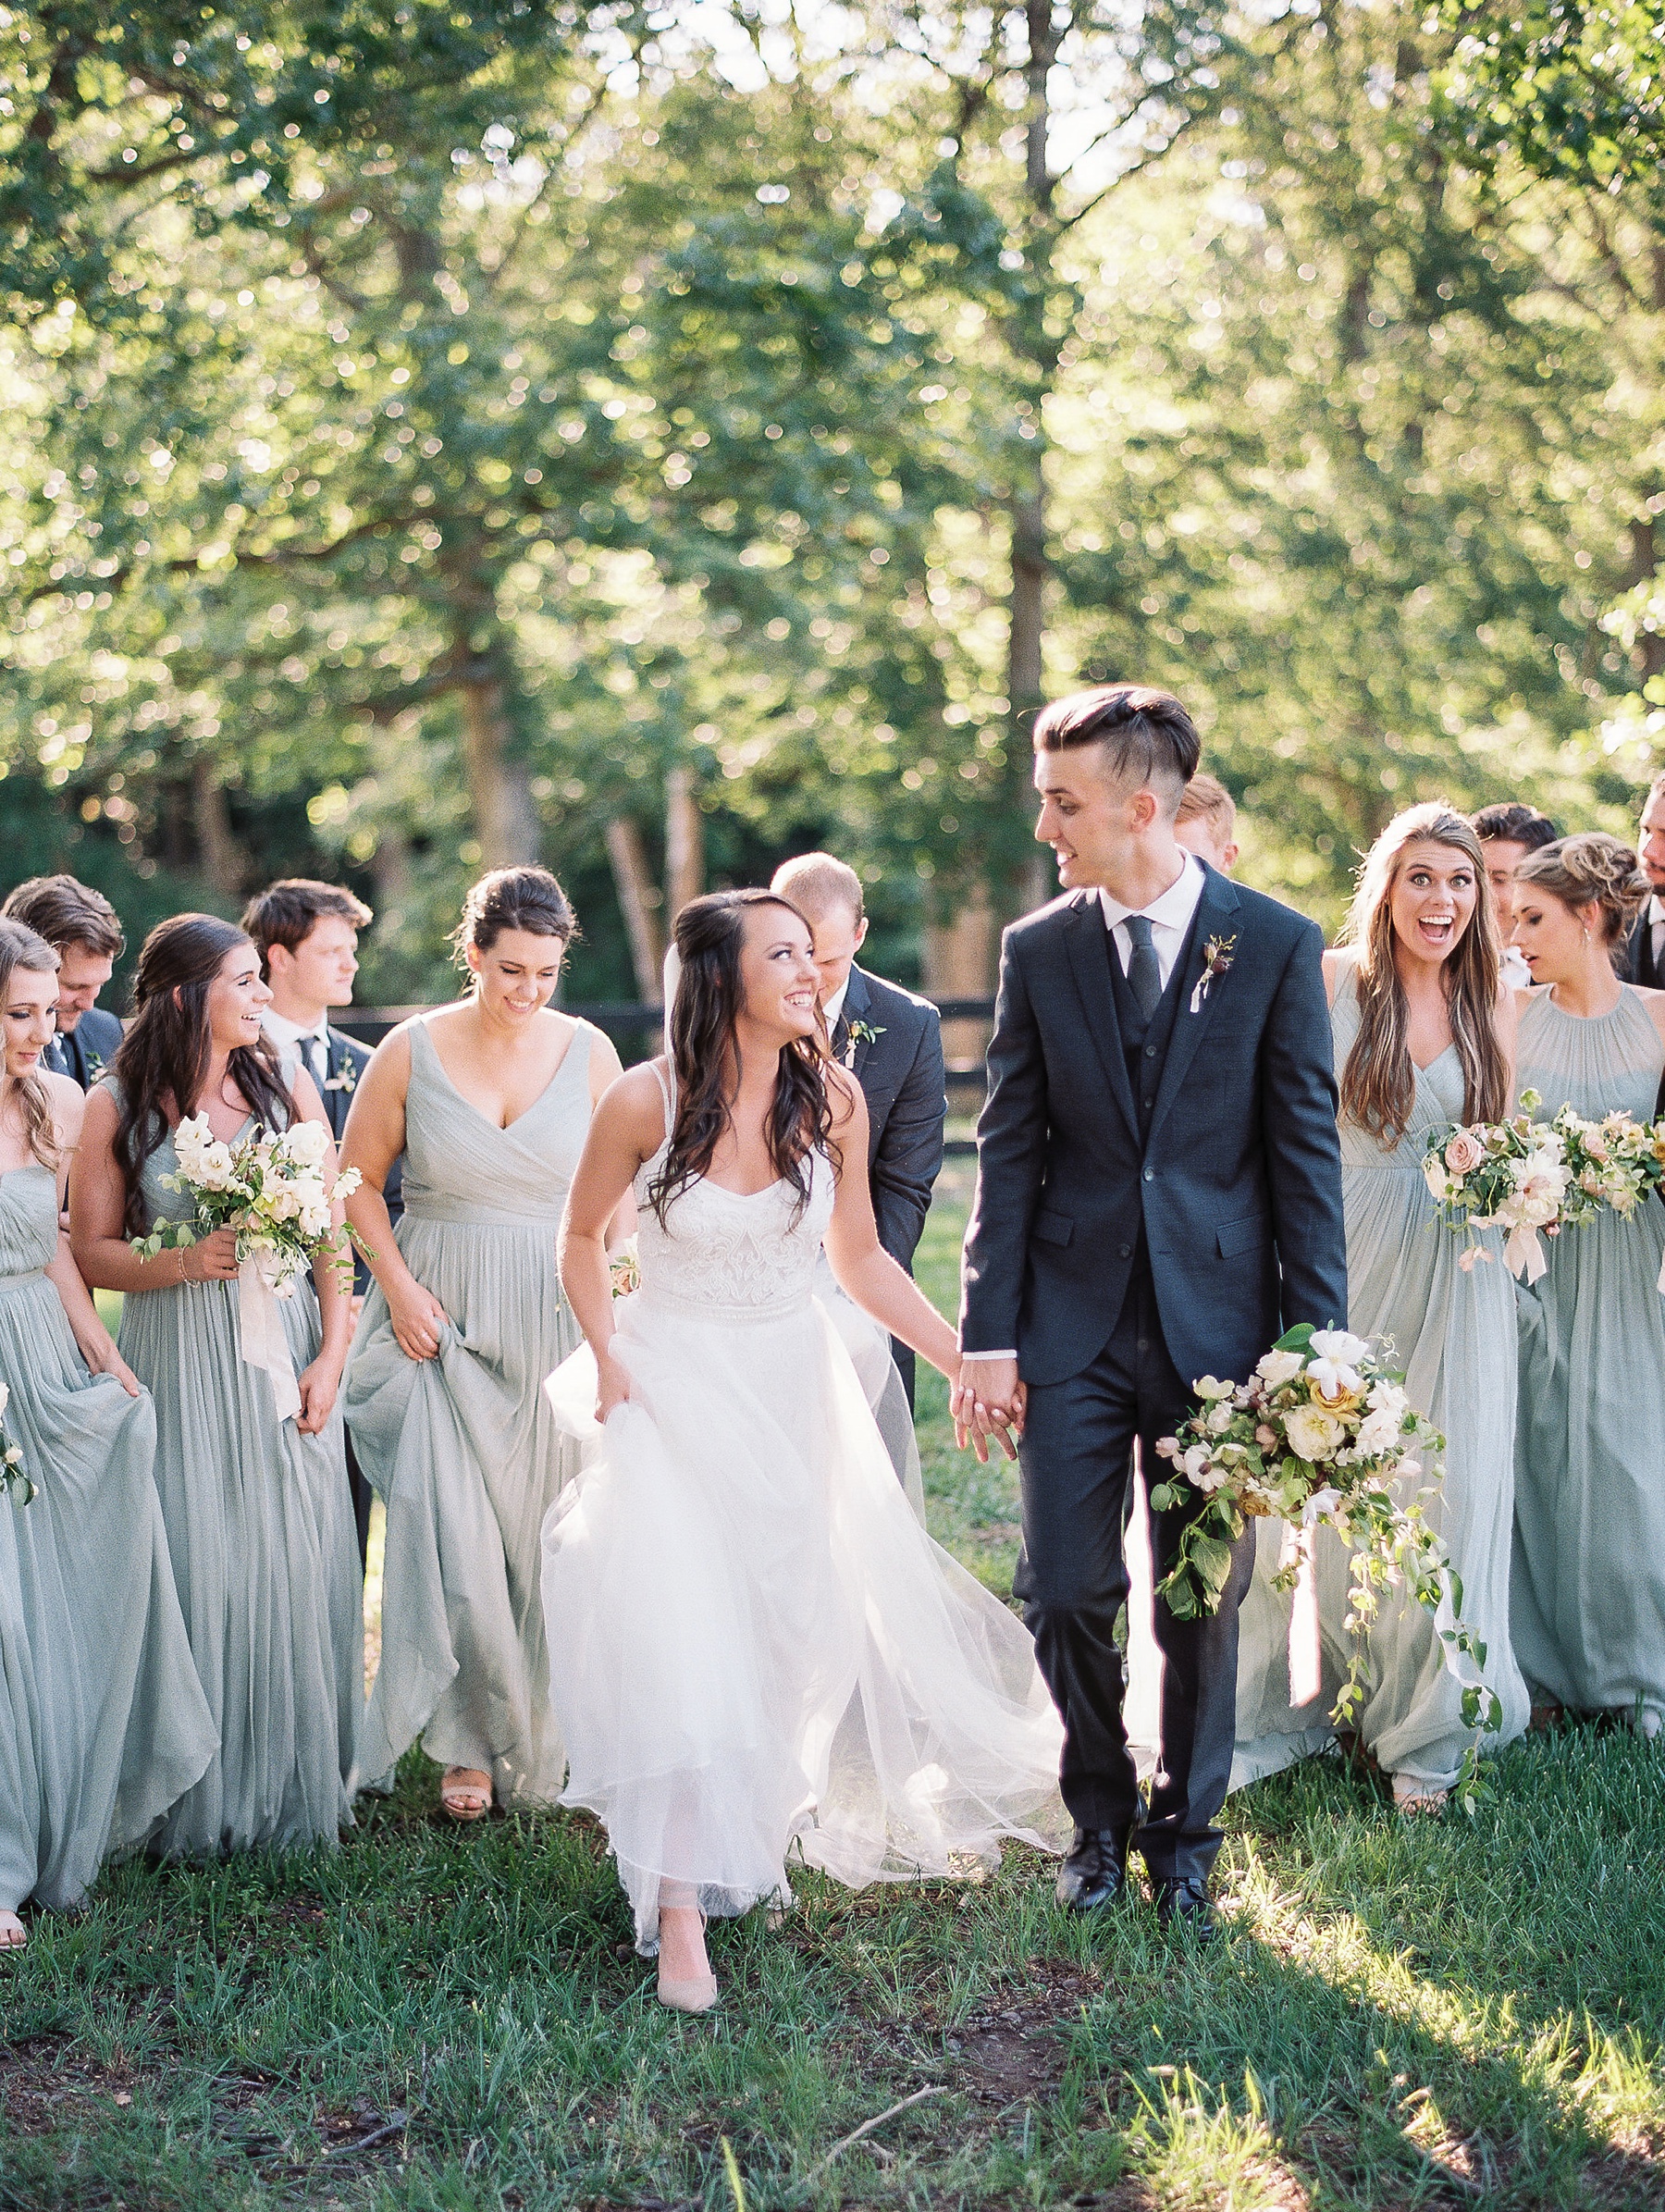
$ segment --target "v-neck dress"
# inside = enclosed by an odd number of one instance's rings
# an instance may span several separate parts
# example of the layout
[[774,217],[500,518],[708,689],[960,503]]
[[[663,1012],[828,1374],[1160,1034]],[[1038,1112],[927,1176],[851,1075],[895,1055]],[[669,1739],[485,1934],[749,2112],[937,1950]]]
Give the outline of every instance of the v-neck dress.
[[451,1323],[434,1359],[413,1362],[400,1349],[381,1289],[369,1293],[349,1366],[345,1404],[361,1465],[387,1504],[380,1665],[371,1694],[360,1773],[364,1783],[383,1782],[417,1738],[435,1761],[491,1773],[499,1802],[554,1801],[563,1786],[565,1754],[548,1703],[549,1663],[539,1588],[543,1518],[578,1465],[576,1446],[559,1430],[540,1383],[581,1341],[556,1272],[556,1231],[591,1120],[590,1062],[596,1030],[582,1022],[545,1092],[505,1131],[463,1099],[445,1071],[425,1018],[411,1024],[402,1217],[394,1234],[408,1268],[439,1302]]
[[0,1379],[10,1391],[4,1422],[39,1493],[28,1503],[0,1501],[0,1906],[14,1909],[27,1896],[53,1908],[79,1904],[106,1855],[150,1840],[172,1806],[211,1765],[217,1735],[192,1664],[154,1477],[156,1415],[148,1393],[133,1399],[115,1378],[88,1372],[55,1285],[44,1276],[59,1242],[56,1178],[49,1168],[31,1163],[0,1175]]
[[[1344,1115],[1340,1126],[1350,1328],[1359,1336],[1389,1341],[1411,1401],[1447,1438],[1445,1460],[1420,1478],[1437,1486],[1424,1506],[1463,1582],[1462,1620],[1487,1649],[1483,1678],[1502,1703],[1502,1726],[1484,1746],[1490,1750],[1522,1733],[1529,1716],[1526,1687],[1511,1650],[1509,1616],[1516,1386],[1514,1292],[1495,1230],[1484,1235],[1489,1261],[1462,1268],[1463,1240],[1440,1224],[1421,1168],[1429,1131],[1462,1118],[1465,1082],[1454,1045],[1417,1075],[1410,1126],[1390,1149]],[[1321,1530],[1315,1554],[1325,1674],[1323,1699],[1291,1713],[1286,1654],[1290,1600],[1269,1588],[1283,1525],[1265,1521],[1258,1526],[1256,1573],[1241,1616],[1235,1786],[1269,1772],[1329,1738],[1328,1710],[1350,1660],[1349,1554],[1337,1538]],[[1357,1731],[1388,1773],[1432,1789],[1454,1783],[1474,1734],[1462,1722],[1462,1686],[1446,1665],[1434,1616],[1398,1588],[1385,1592],[1367,1640],[1366,1690]],[[1338,978],[1331,1017],[1336,1068],[1344,1069],[1359,1029],[1356,970],[1350,958]]]
[[[1635,1711],[1665,1720],[1665,1304],[1657,1287],[1665,1242],[1665,1209],[1648,1199],[1628,1221],[1610,1212],[1548,1243],[1547,1271],[1536,1285],[1519,1287],[1521,1417],[1516,1457],[1516,1536],[1512,1614],[1517,1650],[1528,1680],[1544,1698],[1582,1711]],[[1622,1109],[1645,1121],[1653,1118],[1665,1051],[1642,999],[1628,986],[1608,1014],[1581,1019],[1556,1007],[1548,991],[1534,995],[1522,1011],[1518,1054],[1520,1086],[1540,1094],[1539,1118],[1549,1118],[1564,1103],[1592,1120]]]
[[[195,1855],[254,1847],[334,1843],[352,1818],[349,1786],[364,1701],[361,1583],[339,1401],[316,1436],[278,1416],[269,1377],[242,1358],[238,1280],[189,1281],[127,1295],[118,1337],[123,1354],[154,1398],[157,1438],[155,1477],[193,1660],[221,1743],[204,1775],[170,1810],[157,1842],[163,1852]],[[297,1376],[318,1355],[323,1329],[312,1278],[303,1274],[278,1310]],[[192,1202],[165,1183],[179,1166],[170,1132],[144,1166],[142,1189],[151,1221],[188,1219]]]

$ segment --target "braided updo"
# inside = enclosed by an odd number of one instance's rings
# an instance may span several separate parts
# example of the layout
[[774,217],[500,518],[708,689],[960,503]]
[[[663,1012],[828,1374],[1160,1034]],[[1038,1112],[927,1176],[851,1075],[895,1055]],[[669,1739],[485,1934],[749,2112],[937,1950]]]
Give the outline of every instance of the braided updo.
[[1640,868],[1634,850],[1620,839],[1606,833],[1591,832],[1567,836],[1527,855],[1514,871],[1516,885],[1534,884],[1575,910],[1594,904],[1599,908],[1602,940],[1610,947],[1624,937],[1652,893],[1649,880]]
[[577,919],[556,877],[548,870],[532,864],[494,869],[475,883],[466,895],[462,918],[450,938],[456,966],[465,969],[467,949],[487,952],[506,929],[557,938],[564,949],[578,933]]

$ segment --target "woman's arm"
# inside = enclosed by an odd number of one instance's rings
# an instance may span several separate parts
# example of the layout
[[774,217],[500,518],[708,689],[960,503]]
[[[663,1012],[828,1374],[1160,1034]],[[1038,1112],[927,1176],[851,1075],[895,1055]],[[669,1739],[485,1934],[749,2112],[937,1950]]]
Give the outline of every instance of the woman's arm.
[[830,1065],[825,1075],[834,1115],[832,1137],[845,1164],[837,1178],[836,1200],[824,1243],[836,1279],[851,1299],[952,1380],[956,1380],[960,1356],[956,1334],[900,1266],[880,1244],[867,1177],[868,1119],[865,1099],[858,1086],[839,1069]]
[[[319,1353],[297,1379],[302,1403],[296,1425],[302,1434],[318,1434],[327,1422],[338,1395],[352,1335],[351,1291],[343,1288],[333,1255],[320,1254],[314,1261],[313,1277],[320,1308],[322,1329]],[[328,1134],[328,1119],[312,1075],[303,1068],[298,1068],[291,1092],[295,1120],[319,1124]],[[338,1166],[332,1135],[325,1160],[326,1180],[333,1191]],[[345,1218],[343,1201],[332,1197],[331,1225],[339,1234]]]
[[[131,1397],[140,1395],[141,1386],[118,1353],[114,1340],[98,1314],[93,1300],[74,1262],[67,1233],[60,1232],[54,1255],[44,1272],[56,1291],[81,1355],[91,1373],[113,1376]],[[57,1193],[60,1217],[66,1206],[70,1163],[80,1136],[86,1103],[78,1084],[67,1077],[48,1074],[43,1078],[49,1091],[59,1155]]]
[[386,1299],[396,1340],[406,1356],[418,1361],[434,1357],[450,1319],[439,1301],[414,1278],[398,1247],[383,1192],[388,1176],[406,1143],[405,1114],[411,1067],[411,1046],[407,1029],[396,1029],[376,1049],[354,1090],[341,1146],[340,1166],[358,1168],[362,1180],[346,1203],[346,1217],[357,1235],[366,1260]]
[[[606,1093],[623,1073],[623,1065],[614,1044],[603,1034],[598,1032],[591,1052],[589,1077],[592,1114]],[[609,1254],[616,1253],[636,1233],[637,1218],[634,1190],[627,1189],[610,1222],[605,1244]]]
[[125,1193],[122,1177],[112,1150],[118,1119],[112,1095],[100,1086],[86,1099],[80,1141],[69,1180],[70,1242],[76,1267],[85,1284],[129,1294],[236,1277],[235,1230],[222,1229],[187,1247],[170,1247],[145,1260],[134,1253],[124,1233]]
[[1506,1102],[1504,1111],[1506,1117],[1513,1110],[1515,1096],[1520,995],[1516,987],[1500,981],[1496,1009],[1496,1034],[1506,1063]]
[[558,1260],[563,1291],[596,1358],[598,1380],[598,1418],[603,1420],[630,1395],[628,1377],[610,1353],[614,1323],[606,1238],[641,1166],[660,1147],[664,1132],[664,1100],[651,1068],[644,1065],[618,1077],[595,1109],[586,1144],[572,1183],[559,1232]]

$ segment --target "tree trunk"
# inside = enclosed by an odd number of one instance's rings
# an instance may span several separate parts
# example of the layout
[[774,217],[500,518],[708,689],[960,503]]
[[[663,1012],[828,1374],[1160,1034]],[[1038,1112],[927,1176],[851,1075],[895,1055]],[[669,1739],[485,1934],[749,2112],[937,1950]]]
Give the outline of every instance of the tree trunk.
[[666,896],[668,919],[672,925],[683,907],[702,894],[704,886],[703,818],[695,798],[692,772],[684,766],[674,766],[667,772],[665,789],[666,817]]
[[634,820],[619,816],[607,823],[605,837],[618,900],[626,929],[638,994],[644,1004],[661,1004],[663,946],[658,918],[660,896],[648,868],[640,833]]
[[217,895],[228,901],[240,898],[245,887],[245,859],[233,832],[226,794],[213,761],[201,756],[192,765],[192,807],[195,834],[204,871]]
[[487,868],[531,862],[537,859],[539,842],[536,816],[524,772],[510,757],[511,731],[502,677],[487,673],[466,679],[460,687],[462,703],[464,766],[476,838]]
[[[985,889],[980,884],[949,923],[928,925],[924,944],[924,979],[926,994],[933,999],[991,995],[997,933],[994,912]],[[992,1030],[989,1021],[956,1019],[944,1023],[944,1052],[951,1064],[975,1065],[985,1049]]]

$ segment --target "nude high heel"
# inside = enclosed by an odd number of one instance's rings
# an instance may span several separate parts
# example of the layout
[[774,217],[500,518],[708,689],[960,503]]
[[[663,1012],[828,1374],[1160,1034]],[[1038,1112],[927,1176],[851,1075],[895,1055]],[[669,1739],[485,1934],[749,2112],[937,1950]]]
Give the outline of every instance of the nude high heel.
[[[658,2001],[668,2008],[693,2015],[701,2015],[712,2009],[718,2001],[718,1985],[714,1973],[708,1971],[705,1975],[680,1979],[664,1976],[662,1963],[656,1985]],[[702,1935],[709,1923],[702,1911],[700,1917]]]

